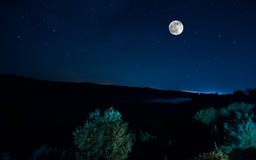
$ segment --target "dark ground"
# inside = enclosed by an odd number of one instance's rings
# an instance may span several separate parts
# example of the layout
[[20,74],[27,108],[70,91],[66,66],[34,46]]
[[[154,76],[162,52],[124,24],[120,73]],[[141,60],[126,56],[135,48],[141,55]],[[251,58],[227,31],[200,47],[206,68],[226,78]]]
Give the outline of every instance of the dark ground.
[[[85,83],[67,83],[42,81],[29,78],[20,77],[9,75],[0,75],[0,143],[0,151],[10,151],[15,158],[28,157],[36,149],[45,144],[60,148],[72,148],[72,131],[77,127],[82,125],[88,117],[88,113],[99,108],[108,108],[113,105],[122,115],[124,120],[129,122],[129,126],[132,130],[136,130],[140,129],[145,130],[157,137],[155,141],[146,144],[142,143],[136,143],[130,156],[130,159],[162,159],[166,156],[171,159],[188,159],[208,150],[214,146],[209,133],[193,123],[192,117],[199,109],[212,106],[217,108],[226,106],[234,102],[244,102],[256,104],[256,93],[254,89],[248,94],[238,91],[231,95],[203,94],[188,93],[176,91],[165,91],[155,90],[148,88],[133,88],[117,86],[107,86]],[[145,103],[146,100],[153,98],[180,98],[192,98],[192,101],[177,104],[169,103]]]

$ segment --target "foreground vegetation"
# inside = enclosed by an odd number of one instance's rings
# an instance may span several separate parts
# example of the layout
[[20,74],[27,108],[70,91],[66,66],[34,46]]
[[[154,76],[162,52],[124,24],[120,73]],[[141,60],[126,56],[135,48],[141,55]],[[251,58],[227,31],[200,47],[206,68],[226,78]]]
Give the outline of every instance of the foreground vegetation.
[[[83,126],[74,129],[73,134],[73,144],[70,149],[62,150],[44,145],[35,151],[30,158],[32,160],[66,160],[70,159],[83,160],[99,160],[103,159],[110,160],[120,160],[131,159],[131,155],[136,145],[145,146],[152,144],[162,138],[160,137],[151,135],[149,132],[138,129],[138,130],[130,128],[128,122],[124,121],[120,112],[112,107],[104,111],[97,110],[90,113]],[[254,105],[243,103],[233,103],[225,107],[220,108],[212,107],[203,108],[195,113],[192,118],[192,125],[201,128],[202,131],[208,131],[211,138],[212,145],[208,147],[206,152],[199,152],[193,157],[190,159],[199,160],[236,160],[245,159],[244,157],[248,153],[256,153],[256,122],[255,109]],[[3,152],[0,159],[11,160],[11,153]],[[173,140],[168,140],[168,146],[172,146],[172,141],[176,141],[174,136]],[[172,153],[168,153],[170,154],[162,156],[162,159],[168,159]]]

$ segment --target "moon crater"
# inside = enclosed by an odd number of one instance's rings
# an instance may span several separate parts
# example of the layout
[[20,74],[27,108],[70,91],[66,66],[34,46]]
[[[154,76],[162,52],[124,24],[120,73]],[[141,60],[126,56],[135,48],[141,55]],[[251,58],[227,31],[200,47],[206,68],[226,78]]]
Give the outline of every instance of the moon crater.
[[184,28],[184,27],[181,21],[177,20],[172,21],[169,25],[169,30],[171,34],[176,36],[181,34],[183,32]]

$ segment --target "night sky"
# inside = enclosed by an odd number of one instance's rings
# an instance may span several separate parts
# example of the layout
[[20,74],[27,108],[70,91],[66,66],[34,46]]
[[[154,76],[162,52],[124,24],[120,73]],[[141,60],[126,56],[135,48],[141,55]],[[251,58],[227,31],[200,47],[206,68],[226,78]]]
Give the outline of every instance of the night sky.
[[[167,0],[11,0],[0,2],[0,73],[6,73],[56,81],[87,82],[130,86],[147,87],[169,90],[190,90],[204,92],[212,92],[225,93],[240,89],[256,88],[256,82],[256,2],[249,0]],[[169,23],[175,19],[180,20],[184,26],[184,32],[178,36],[171,35],[168,29]]]

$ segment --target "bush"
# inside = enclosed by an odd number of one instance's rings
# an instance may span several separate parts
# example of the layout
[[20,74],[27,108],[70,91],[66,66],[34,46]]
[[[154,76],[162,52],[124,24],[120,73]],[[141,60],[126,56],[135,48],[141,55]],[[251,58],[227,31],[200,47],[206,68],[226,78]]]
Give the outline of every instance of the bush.
[[222,151],[226,154],[234,153],[234,149],[243,150],[250,148],[256,148],[256,129],[255,116],[252,111],[254,109],[254,105],[249,104],[245,103],[233,103],[226,107],[216,110],[213,108],[203,109],[196,113],[194,119],[204,124],[214,126],[210,129],[214,129],[214,132],[211,133],[217,135],[223,135],[220,137],[216,137],[216,141],[220,142],[221,146],[220,147],[221,151]]
[[225,136],[226,142],[229,145],[225,145],[221,146],[222,150],[226,153],[230,153],[231,152],[235,149],[240,149],[244,150],[250,148],[256,148],[256,124],[254,121],[253,123],[252,117],[247,116],[247,120],[246,120],[241,123],[236,123],[232,124],[228,123],[224,123],[224,130],[226,134]]
[[244,114],[248,114],[253,110],[254,106],[255,105],[245,103],[241,102],[243,103],[233,103],[228,106],[228,107],[220,109],[219,114],[221,116],[227,117],[230,116],[231,113],[236,112],[241,112],[239,113],[246,115]]
[[198,160],[228,160],[230,159],[228,155],[227,155],[221,151],[216,149],[217,150],[215,150],[211,152],[201,154],[195,159]]
[[79,160],[91,160],[91,159],[95,160],[99,159],[114,160],[123,160],[127,158],[129,153],[132,151],[133,141],[134,141],[132,135],[127,129],[128,123],[124,122],[121,118],[121,114],[117,111],[112,108],[108,108],[104,113],[104,115],[101,115],[99,109],[94,112],[90,113],[89,118],[85,123],[83,127],[78,128],[73,132],[74,140],[74,144],[77,149],[76,158]]
[[156,136],[152,136],[151,134],[146,131],[144,131],[140,130],[139,132],[139,136],[138,137],[139,141],[144,142],[146,143],[151,141],[156,140]]
[[0,160],[11,160],[11,153],[9,152],[1,152],[0,155]]
[[252,113],[253,108],[254,110],[254,105],[245,103],[241,102],[243,103],[233,103],[231,104],[227,107],[217,110],[212,107],[200,110],[194,115],[194,119],[202,123],[207,125],[211,125],[217,121],[220,116],[231,119],[236,118],[231,116],[235,115],[237,117],[241,116],[240,117],[240,119],[245,116],[250,115],[254,116]]
[[64,150],[60,150],[56,148],[53,148],[46,145],[44,145],[39,148],[40,149],[35,150],[32,156],[31,160],[63,160],[68,159],[65,151]]
[[204,124],[209,125],[210,125],[216,121],[217,117],[217,111],[212,107],[204,109],[203,109],[196,113],[194,117],[194,119]]

